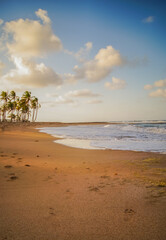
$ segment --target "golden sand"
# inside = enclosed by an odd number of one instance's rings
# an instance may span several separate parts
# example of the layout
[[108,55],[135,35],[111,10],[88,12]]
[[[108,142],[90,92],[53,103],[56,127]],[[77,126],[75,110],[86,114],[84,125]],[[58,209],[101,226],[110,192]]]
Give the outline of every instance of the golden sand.
[[129,151],[97,150],[86,150],[67,147],[53,142],[54,138],[51,136],[43,133],[39,133],[35,128],[45,126],[61,126],[61,124],[49,123],[38,123],[34,124],[9,124],[0,126],[0,239],[15,240],[97,240],[166,240],[166,180],[166,155],[162,154]]

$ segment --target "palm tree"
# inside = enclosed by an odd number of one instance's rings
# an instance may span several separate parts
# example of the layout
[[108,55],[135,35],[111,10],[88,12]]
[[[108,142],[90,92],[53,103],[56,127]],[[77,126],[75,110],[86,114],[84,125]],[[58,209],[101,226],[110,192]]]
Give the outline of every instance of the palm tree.
[[2,91],[0,95],[0,99],[3,103],[2,108],[1,106],[2,116],[2,121],[5,121],[6,119],[7,104],[8,99],[9,97],[7,92],[3,91]]
[[[30,110],[30,106],[31,96],[31,92],[27,91],[25,91],[22,97],[22,101],[24,102],[22,102],[24,106],[24,110],[25,112],[25,108],[27,112],[26,111],[27,115],[27,119],[29,122]],[[26,107],[25,106],[26,104]]]
[[20,99],[18,96],[17,97],[15,91],[11,91],[9,95],[8,92],[2,91],[0,94],[0,100],[2,103],[0,107],[0,122],[2,117],[2,121],[6,121],[6,113],[8,113],[8,118],[9,116],[11,123],[14,119],[14,121],[29,121],[29,119],[31,111],[30,109],[32,109],[32,121],[34,122],[37,118],[38,109],[40,108],[40,105],[37,98],[34,95],[32,98],[31,93],[32,92],[26,91],[25,91]]
[[31,108],[33,109],[32,118],[32,122],[36,121],[38,112],[38,110],[40,107],[40,105],[38,101],[38,98],[34,97],[32,97],[31,102]]

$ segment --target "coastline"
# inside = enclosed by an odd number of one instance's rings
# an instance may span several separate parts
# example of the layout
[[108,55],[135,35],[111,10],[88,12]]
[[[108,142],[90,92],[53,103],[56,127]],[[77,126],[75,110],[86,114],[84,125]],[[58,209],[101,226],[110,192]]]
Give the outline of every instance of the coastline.
[[[53,142],[55,138],[47,134],[39,132],[36,128],[50,126],[66,126],[81,123],[20,123],[4,124],[0,123],[0,210],[1,214],[0,221],[0,235],[1,239],[46,239],[51,240],[74,239],[104,239],[140,239],[138,240],[159,239],[164,240],[166,237],[165,227],[166,221],[165,207],[166,197],[165,183],[166,179],[166,155],[157,153],[114,150],[89,150],[72,148],[59,144]],[[89,124],[99,124],[97,123],[86,123]]]

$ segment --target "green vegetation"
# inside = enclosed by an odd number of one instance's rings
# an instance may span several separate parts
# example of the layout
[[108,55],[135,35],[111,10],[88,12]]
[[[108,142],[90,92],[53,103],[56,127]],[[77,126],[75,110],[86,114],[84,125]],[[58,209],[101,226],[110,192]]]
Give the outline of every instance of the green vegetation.
[[34,122],[35,122],[37,118],[38,110],[40,108],[40,104],[38,102],[38,98],[34,97],[36,96],[31,96],[31,92],[27,91],[24,92],[22,96],[23,97],[18,97],[15,92],[16,91],[11,91],[10,93],[3,91],[0,94],[0,123],[1,121],[4,122],[9,120],[12,122],[25,122],[30,121],[30,116],[32,116],[31,121]]

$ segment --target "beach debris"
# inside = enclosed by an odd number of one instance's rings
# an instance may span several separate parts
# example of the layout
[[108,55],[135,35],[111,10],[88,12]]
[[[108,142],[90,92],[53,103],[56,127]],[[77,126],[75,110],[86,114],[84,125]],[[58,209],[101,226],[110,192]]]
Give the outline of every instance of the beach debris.
[[89,189],[89,191],[93,191],[97,192],[101,190],[97,187],[94,187],[90,186]]
[[126,214],[132,214],[136,212],[132,209],[125,209],[124,212]]
[[6,165],[3,167],[8,168],[12,168],[12,165]]
[[32,165],[26,164],[25,165],[26,167],[30,167]]
[[14,180],[18,179],[18,177],[14,175],[15,176],[11,176],[10,179],[10,180]]
[[104,175],[102,176],[101,177],[101,178],[106,179],[110,178],[110,176]]

